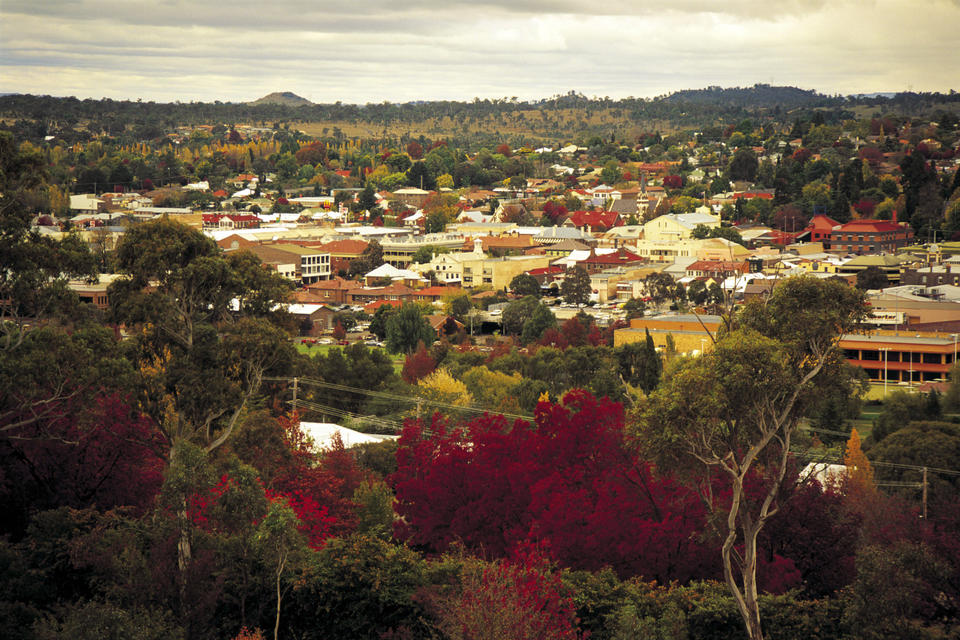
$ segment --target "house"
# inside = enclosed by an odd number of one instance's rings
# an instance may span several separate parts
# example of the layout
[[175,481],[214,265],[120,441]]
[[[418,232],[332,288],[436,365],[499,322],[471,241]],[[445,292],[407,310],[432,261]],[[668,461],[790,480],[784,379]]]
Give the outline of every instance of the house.
[[325,303],[335,305],[341,305],[347,303],[347,292],[358,287],[356,282],[336,276],[328,280],[322,280],[307,285],[301,290],[294,292],[294,297],[301,302]]
[[365,305],[373,302],[384,301],[396,302],[399,304],[411,300],[414,290],[404,284],[398,283],[393,283],[389,285],[381,287],[360,287],[347,291],[347,304],[361,304]]
[[369,245],[366,241],[355,239],[345,239],[329,242],[318,246],[318,248],[330,255],[330,267],[332,273],[348,272],[353,261],[362,256]]
[[589,233],[593,230],[600,231],[605,231],[614,227],[623,225],[624,221],[618,212],[598,210],[590,211],[582,210],[571,212],[562,226],[571,226]]
[[577,263],[578,266],[582,266],[590,273],[594,273],[605,270],[615,268],[631,268],[643,266],[647,263],[646,259],[623,247],[607,252],[601,252],[596,250],[592,250],[587,258]]
[[325,304],[309,303],[294,303],[287,306],[287,312],[296,320],[300,336],[318,336],[334,327],[334,317],[336,309]]
[[579,229],[572,227],[564,227],[539,227],[533,237],[534,242],[544,245],[551,245],[559,243],[565,240],[575,240],[579,242],[591,245],[595,244],[596,240],[591,234]]
[[912,256],[901,254],[896,255],[890,254],[880,255],[862,255],[845,261],[839,265],[836,272],[840,275],[854,276],[858,273],[870,267],[876,267],[885,274],[890,284],[899,284],[902,268],[916,261]]
[[687,266],[686,272],[688,276],[692,276],[697,278],[708,277],[718,281],[729,277],[735,277],[749,272],[749,267],[747,261],[699,260]]
[[412,296],[412,299],[417,302],[428,302],[432,303],[441,301],[444,298],[457,296],[466,293],[464,289],[454,286],[431,286],[415,291]]
[[389,280],[395,282],[399,282],[408,286],[415,286],[421,283],[423,279],[421,275],[414,271],[406,269],[400,269],[387,263],[385,263],[364,275],[364,280],[368,286],[384,280]]
[[582,251],[589,252],[591,247],[581,242],[571,239],[567,239],[555,244],[548,245],[545,249],[545,255],[552,257],[565,257],[574,251]]

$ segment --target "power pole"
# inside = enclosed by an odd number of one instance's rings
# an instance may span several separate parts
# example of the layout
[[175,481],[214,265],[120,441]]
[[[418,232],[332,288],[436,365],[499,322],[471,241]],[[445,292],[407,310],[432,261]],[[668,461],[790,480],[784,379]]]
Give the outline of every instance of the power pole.
[[925,465],[922,469],[922,517],[924,524],[926,524],[927,518],[927,507],[928,485],[927,467]]
[[293,381],[293,389],[292,387],[293,395],[293,404],[295,408],[297,403],[298,397],[298,378],[294,376]]

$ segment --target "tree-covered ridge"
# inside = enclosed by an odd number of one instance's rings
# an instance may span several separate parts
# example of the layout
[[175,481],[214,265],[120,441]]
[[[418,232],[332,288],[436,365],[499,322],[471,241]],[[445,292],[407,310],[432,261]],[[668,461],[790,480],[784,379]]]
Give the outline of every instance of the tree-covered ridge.
[[358,128],[367,137],[400,130],[424,134],[435,133],[451,138],[463,135],[465,140],[504,139],[508,136],[529,137],[531,142],[579,134],[623,130],[644,123],[655,123],[654,129],[666,131],[687,127],[700,127],[721,122],[734,123],[746,117],[768,115],[773,118],[802,117],[804,110],[818,109],[830,122],[849,117],[857,107],[867,107],[885,112],[930,116],[939,109],[957,110],[957,94],[919,93],[899,93],[892,97],[831,97],[795,88],[758,85],[749,88],[722,89],[716,88],[681,92],[654,98],[631,98],[588,97],[574,92],[537,100],[522,101],[511,97],[465,101],[423,101],[403,103],[329,104],[223,103],[164,103],[24,95],[17,94],[0,97],[0,115],[9,122],[24,119],[51,133],[65,126],[90,125],[93,132],[107,131],[116,136],[128,127],[158,126],[167,130],[182,125],[225,123],[271,125],[276,122],[349,124]]

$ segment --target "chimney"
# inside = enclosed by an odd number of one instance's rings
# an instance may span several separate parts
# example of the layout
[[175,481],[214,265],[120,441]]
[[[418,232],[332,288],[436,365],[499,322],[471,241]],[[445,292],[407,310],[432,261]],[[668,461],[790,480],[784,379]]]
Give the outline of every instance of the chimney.
[[899,223],[898,222],[897,215],[897,211],[898,210],[894,209],[892,215],[892,222],[895,224]]

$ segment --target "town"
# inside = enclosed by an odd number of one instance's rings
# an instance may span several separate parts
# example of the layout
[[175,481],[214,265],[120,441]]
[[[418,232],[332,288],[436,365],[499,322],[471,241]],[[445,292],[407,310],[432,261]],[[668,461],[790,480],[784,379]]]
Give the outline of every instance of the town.
[[[395,104],[356,110],[298,103],[292,93],[245,105],[170,105],[167,119],[152,122],[157,104],[0,96],[0,254],[0,500],[9,518],[0,547],[5,638],[87,637],[86,625],[120,637],[275,638],[574,638],[953,637],[960,622],[960,426],[960,103],[955,94],[848,99],[802,94],[803,103],[785,107],[761,97],[778,88],[758,84],[754,105],[726,110],[685,96],[646,103],[583,100],[465,102],[437,134],[413,119],[388,132]],[[455,134],[472,117],[508,123],[523,132]],[[593,111],[601,120],[557,135],[558,123]],[[661,127],[621,114],[628,107],[662,114]]]

